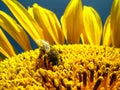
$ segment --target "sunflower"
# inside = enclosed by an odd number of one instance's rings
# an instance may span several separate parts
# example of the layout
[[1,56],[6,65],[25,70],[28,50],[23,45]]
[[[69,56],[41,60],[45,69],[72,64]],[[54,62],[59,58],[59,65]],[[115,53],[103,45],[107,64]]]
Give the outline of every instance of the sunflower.
[[[105,90],[103,89],[111,90],[109,89],[115,90],[120,88],[120,48],[119,50],[120,44],[120,35],[119,37],[120,29],[119,23],[120,21],[120,0],[113,0],[112,8],[110,14],[107,18],[104,27],[102,26],[102,22],[100,17],[96,10],[92,7],[88,6],[82,6],[82,0],[70,0],[59,22],[56,15],[51,11],[45,8],[40,6],[35,2],[32,7],[26,8],[16,0],[2,0],[12,13],[15,16],[16,20],[15,20],[5,12],[0,10],[0,59],[1,60],[0,65],[0,73],[1,71],[0,80],[0,89],[5,89],[9,88],[14,89],[27,89],[54,90],[58,89],[63,90],[69,89],[80,90],[86,90],[90,89],[97,90]],[[5,35],[3,30],[9,34],[22,48],[25,52],[21,54],[16,53],[15,48],[11,44]],[[29,35],[40,48],[34,50],[33,51],[29,40]],[[58,62],[52,61],[52,63],[43,59],[51,60],[50,55],[54,59],[58,60]],[[46,65],[45,63],[52,65],[51,67],[45,67]],[[47,40],[49,42],[43,42]],[[53,56],[58,55],[55,57]],[[48,47],[48,49],[45,48]],[[6,59],[3,58],[6,57]],[[55,65],[52,64],[55,63]]]

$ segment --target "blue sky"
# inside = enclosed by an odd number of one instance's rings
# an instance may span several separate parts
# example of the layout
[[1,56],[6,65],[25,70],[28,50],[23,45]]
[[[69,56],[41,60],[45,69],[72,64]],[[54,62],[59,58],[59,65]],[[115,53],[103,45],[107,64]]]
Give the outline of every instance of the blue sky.
[[[56,13],[59,19],[60,19],[60,18],[63,13],[66,6],[70,0],[17,0],[20,1],[27,9],[28,6],[32,6],[33,3],[37,3],[42,6],[51,10]],[[93,7],[97,10],[100,15],[103,22],[103,24],[105,20],[108,15],[109,15],[112,3],[113,0],[82,0],[84,6],[85,5],[92,6]],[[2,0],[0,0],[0,10],[4,10],[6,12],[10,13],[7,7],[3,4]]]

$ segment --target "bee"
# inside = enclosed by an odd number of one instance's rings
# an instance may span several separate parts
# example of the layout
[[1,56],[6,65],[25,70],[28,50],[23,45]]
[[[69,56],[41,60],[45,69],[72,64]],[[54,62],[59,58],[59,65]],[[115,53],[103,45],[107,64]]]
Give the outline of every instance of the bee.
[[61,60],[60,56],[57,50],[53,47],[46,41],[42,40],[42,44],[44,45],[40,46],[40,53],[39,57],[40,61],[40,66],[44,67],[48,69],[51,69],[53,67],[51,66],[58,65],[59,65]]

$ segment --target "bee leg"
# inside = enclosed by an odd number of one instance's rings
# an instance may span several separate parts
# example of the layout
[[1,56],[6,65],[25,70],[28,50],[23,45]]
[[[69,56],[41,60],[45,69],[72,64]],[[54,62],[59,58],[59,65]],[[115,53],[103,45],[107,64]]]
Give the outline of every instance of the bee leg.
[[47,67],[47,66],[46,62],[47,58],[48,57],[44,56],[44,66]]
[[40,47],[40,53],[39,58],[43,58],[42,57],[45,53],[45,51],[43,47]]

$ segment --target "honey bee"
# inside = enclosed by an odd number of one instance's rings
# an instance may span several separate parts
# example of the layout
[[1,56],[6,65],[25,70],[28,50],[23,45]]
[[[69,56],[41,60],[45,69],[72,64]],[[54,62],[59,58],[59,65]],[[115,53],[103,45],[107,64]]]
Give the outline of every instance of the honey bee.
[[57,50],[47,42],[43,40],[42,39],[42,44],[44,45],[40,46],[40,53],[39,57],[40,61],[40,66],[44,67],[48,69],[51,69],[53,67],[51,66],[58,65],[59,65],[61,60],[60,56]]

